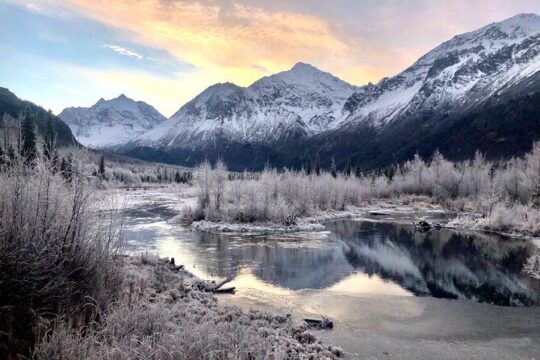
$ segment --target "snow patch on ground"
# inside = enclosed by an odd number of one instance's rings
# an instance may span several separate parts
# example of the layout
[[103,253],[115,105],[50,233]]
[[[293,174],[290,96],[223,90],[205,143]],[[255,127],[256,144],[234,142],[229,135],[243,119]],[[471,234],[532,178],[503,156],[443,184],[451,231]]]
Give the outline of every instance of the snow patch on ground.
[[274,225],[270,224],[266,225],[244,224],[220,223],[205,221],[199,221],[191,224],[191,228],[198,231],[207,232],[216,232],[239,233],[249,233],[253,234],[274,233],[306,232],[315,231],[321,231],[325,230],[325,226],[321,224],[311,223],[287,226],[283,225]]

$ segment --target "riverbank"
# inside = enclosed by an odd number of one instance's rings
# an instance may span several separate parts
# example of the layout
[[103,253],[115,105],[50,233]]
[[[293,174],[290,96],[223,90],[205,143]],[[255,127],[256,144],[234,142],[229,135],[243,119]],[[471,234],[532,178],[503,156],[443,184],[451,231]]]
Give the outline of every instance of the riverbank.
[[324,223],[330,221],[351,218],[360,218],[370,216],[376,216],[381,218],[388,217],[402,217],[401,221],[405,221],[409,222],[423,220],[427,218],[438,217],[452,214],[452,212],[445,210],[440,206],[424,201],[418,202],[413,205],[407,204],[407,201],[400,201],[382,200],[377,202],[367,202],[360,206],[348,206],[343,210],[335,210],[319,211],[313,215],[298,218],[295,224],[289,225],[284,225],[276,223],[264,222],[247,223],[206,221],[206,220],[192,222],[189,226],[195,230],[205,232],[228,233],[246,233],[257,234],[280,233],[309,232],[324,231],[325,227]]
[[324,222],[349,218],[376,218],[382,220],[396,221],[412,223],[417,221],[436,218],[436,223],[444,227],[458,230],[475,231],[500,235],[506,237],[527,239],[539,242],[539,236],[534,230],[534,217],[528,217],[520,212],[510,224],[503,220],[500,214],[494,214],[491,219],[476,211],[469,205],[452,203],[447,206],[437,203],[434,199],[427,196],[419,196],[407,195],[391,198],[372,199],[357,206],[348,205],[342,210],[333,210],[319,211],[313,215],[297,218],[295,224],[287,225],[269,222],[256,222],[252,223],[219,221],[192,221],[186,219],[185,212],[190,212],[197,204],[197,190],[194,186],[184,185],[172,185],[158,188],[118,189],[103,190],[101,197],[103,201],[97,203],[97,210],[116,209],[129,210],[137,207],[145,203],[158,202],[176,215],[169,223],[184,226],[196,231],[212,233],[274,234],[284,233],[325,231]]
[[272,315],[266,312],[256,311],[243,312],[237,307],[220,304],[213,293],[203,291],[192,285],[201,281],[182,268],[171,264],[169,260],[143,254],[137,257],[117,257],[117,264],[124,275],[124,285],[120,301],[103,314],[99,325],[89,328],[83,336],[78,330],[62,324],[56,328],[50,337],[43,339],[35,348],[36,359],[64,358],[77,359],[101,359],[113,356],[123,358],[173,358],[180,353],[184,359],[198,359],[207,358],[212,354],[217,358],[252,359],[266,358],[337,359],[343,354],[338,347],[324,344],[303,325],[294,321],[287,315]]

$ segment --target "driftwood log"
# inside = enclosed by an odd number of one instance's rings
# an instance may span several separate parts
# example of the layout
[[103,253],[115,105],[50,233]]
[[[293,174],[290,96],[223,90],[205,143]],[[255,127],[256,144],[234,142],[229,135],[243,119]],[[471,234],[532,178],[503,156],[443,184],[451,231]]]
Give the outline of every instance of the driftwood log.
[[323,329],[333,329],[333,322],[327,318],[323,317],[322,320],[314,319],[310,319],[308,318],[304,319],[304,320],[310,328]]
[[201,281],[195,282],[192,286],[202,291],[215,293],[220,294],[218,293],[234,294],[235,292],[235,287],[222,288],[224,285],[232,281],[234,277],[230,277],[226,279],[217,284],[213,282],[205,281]]

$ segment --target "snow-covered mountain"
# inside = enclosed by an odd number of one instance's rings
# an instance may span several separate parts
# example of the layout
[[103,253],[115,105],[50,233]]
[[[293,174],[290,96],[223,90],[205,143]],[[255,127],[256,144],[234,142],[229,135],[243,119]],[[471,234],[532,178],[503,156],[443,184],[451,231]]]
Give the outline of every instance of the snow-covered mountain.
[[108,148],[125,144],[158,125],[167,119],[154,108],[141,101],[135,101],[122,94],[117,98],[109,100],[100,99],[97,103],[88,108],[80,107],[65,108],[59,116],[71,129],[77,140],[82,144],[91,148]]
[[442,44],[419,59],[415,64],[396,76],[381,80],[378,84],[356,87],[345,82],[308,64],[298,63],[290,70],[263,78],[246,88],[227,83],[212,86],[184,106],[167,121],[137,139],[136,144],[154,147],[177,148],[193,148],[211,146],[220,141],[270,144],[287,139],[307,138],[336,130],[353,128],[358,125],[369,126],[380,131],[393,120],[420,114],[448,114],[454,111],[463,111],[479,104],[540,71],[540,16],[533,14],[521,14],[501,22],[488,25],[478,30],[457,36]]
[[308,136],[339,127],[343,120],[343,105],[357,88],[328,73],[319,70],[309,64],[299,63],[289,70],[260,79],[247,88],[243,88],[230,83],[213,85],[184,106],[166,122],[138,138],[137,143],[166,146],[198,146],[213,142],[219,139],[242,142],[272,142],[287,137],[299,137]]
[[376,127],[380,127],[408,112],[426,111],[444,113],[458,109],[463,110],[476,105],[531,76],[540,70],[540,16],[533,14],[521,14],[504,21],[491,24],[475,31],[459,35],[439,46],[422,57],[414,64],[403,72],[391,78],[385,78],[376,85],[366,85],[349,98],[345,106],[348,123],[370,122]]
[[233,168],[261,168],[268,160],[278,166],[294,166],[317,154],[328,164],[335,157],[339,167],[350,159],[368,168],[381,167],[410,158],[416,151],[427,157],[438,147],[445,155],[458,159],[469,157],[478,149],[492,157],[513,156],[528,151],[533,140],[540,139],[540,15],[521,14],[508,19],[450,39],[426,54],[403,72],[374,84],[354,86],[308,64],[298,63],[291,69],[259,80],[245,88],[229,83],[211,86],[184,106],[168,120],[121,148],[123,153],[148,159],[193,165],[205,158],[222,158]]

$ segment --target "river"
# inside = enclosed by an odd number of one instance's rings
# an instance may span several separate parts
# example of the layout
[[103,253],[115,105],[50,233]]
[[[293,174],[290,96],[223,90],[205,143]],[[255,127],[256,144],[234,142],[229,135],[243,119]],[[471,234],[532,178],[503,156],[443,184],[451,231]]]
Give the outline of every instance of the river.
[[204,279],[221,279],[231,276],[237,291],[235,295],[220,295],[219,302],[250,309],[292,314],[297,321],[304,317],[328,316],[336,323],[333,331],[318,331],[318,336],[343,348],[348,358],[451,359],[531,359],[540,355],[540,331],[539,284],[522,272],[522,264],[535,246],[529,241],[447,229],[417,232],[406,217],[376,216],[327,222],[324,232],[269,235],[214,234],[194,232],[168,221],[177,213],[169,206],[173,200],[167,196],[146,196],[141,191],[142,202],[126,211],[124,237],[128,251],[134,253],[146,251],[174,258],[177,264],[184,264],[187,270]]

